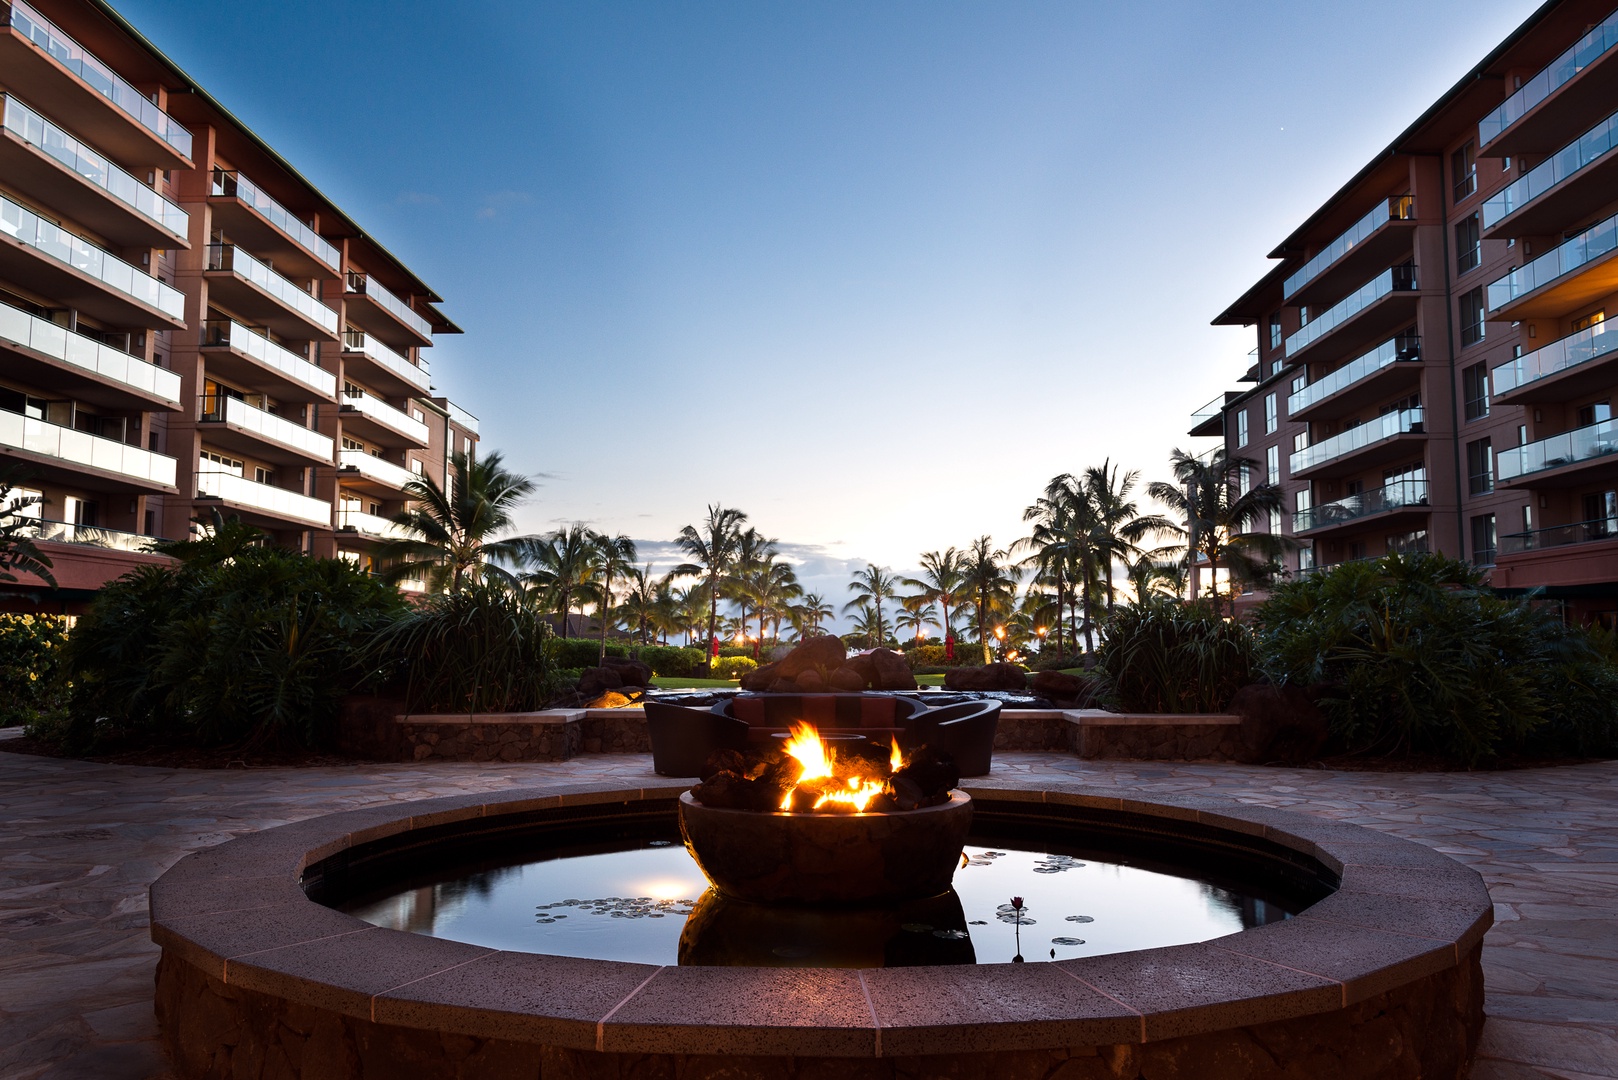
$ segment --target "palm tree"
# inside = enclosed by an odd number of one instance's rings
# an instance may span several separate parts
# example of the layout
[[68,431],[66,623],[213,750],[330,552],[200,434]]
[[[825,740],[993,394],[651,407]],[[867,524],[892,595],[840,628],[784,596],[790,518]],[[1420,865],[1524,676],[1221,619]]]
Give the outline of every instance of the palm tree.
[[759,641],[765,640],[765,620],[773,620],[776,638],[779,638],[779,623],[791,600],[803,592],[791,565],[777,561],[775,554],[771,552],[767,560],[746,578],[745,585],[747,594],[755,607],[759,624]]
[[710,504],[706,521],[701,529],[691,525],[683,527],[676,541],[677,545],[692,560],[675,567],[674,574],[703,578],[709,601],[708,639],[710,643],[715,640],[718,618],[718,606],[721,590],[733,567],[740,542],[742,524],[748,516],[738,509],[721,507],[717,504]]
[[1204,559],[1212,577],[1211,589],[1215,614],[1221,613],[1217,575],[1219,568],[1228,570],[1233,588],[1232,609],[1234,613],[1234,585],[1237,580],[1261,582],[1267,579],[1283,553],[1297,546],[1296,542],[1277,533],[1254,531],[1256,526],[1284,509],[1284,496],[1278,485],[1260,484],[1243,491],[1244,477],[1253,475],[1261,466],[1250,458],[1231,458],[1222,446],[1203,459],[1176,448],[1170,456],[1175,482],[1152,482],[1147,492],[1181,518],[1184,523],[1169,530],[1185,539],[1188,573],[1195,573],[1197,557]]
[[1148,535],[1170,533],[1176,528],[1171,520],[1160,514],[1142,514],[1130,496],[1139,480],[1139,470],[1130,470],[1120,475],[1119,467],[1112,464],[1109,457],[1101,466],[1088,467],[1084,472],[1083,487],[1091,509],[1092,538],[1106,591],[1108,613],[1115,609],[1114,565],[1129,566],[1131,560],[1141,554],[1140,542]]
[[528,568],[520,577],[521,582],[539,597],[548,601],[560,616],[560,635],[568,638],[571,609],[576,600],[580,605],[597,598],[596,577],[599,566],[597,555],[598,534],[581,524],[558,529],[543,537],[526,538],[519,548],[519,559]]
[[599,581],[598,620],[600,624],[600,650],[598,664],[604,664],[606,655],[606,643],[613,597],[613,578],[626,576],[633,572],[638,554],[634,541],[622,533],[613,538],[599,532],[593,535],[593,557]]
[[626,587],[621,611],[632,626],[640,644],[647,645],[659,624],[660,601],[665,594],[660,592],[660,584],[651,577],[653,567],[649,565],[631,568],[626,577]]
[[818,634],[822,622],[832,617],[835,612],[834,607],[822,595],[815,593],[806,593],[799,604],[789,610],[792,617],[802,636],[814,636]]
[[0,471],[0,582],[11,583],[19,581],[13,571],[20,570],[38,577],[53,588],[58,586],[51,572],[52,560],[37,548],[32,533],[38,529],[38,519],[23,512],[46,502],[42,495],[11,495],[31,475],[24,465],[12,464]]
[[[846,614],[863,605],[870,604],[874,606],[874,624],[885,626],[886,622],[882,610],[883,600],[895,598],[897,581],[887,568],[868,563],[864,570],[856,571],[848,587],[856,595],[856,599],[845,605],[842,611]],[[878,638],[879,645],[886,638]]]
[[1054,585],[1058,598],[1059,650],[1063,644],[1061,636],[1063,600],[1076,589],[1075,606],[1081,608],[1086,651],[1094,652],[1092,607],[1100,574],[1100,548],[1098,522],[1094,506],[1082,482],[1070,474],[1061,474],[1048,482],[1044,494],[1024,511],[1024,520],[1035,523],[1030,535],[1018,541],[1014,548],[1028,549],[1031,553],[1022,564],[1034,566],[1036,577]]
[[973,542],[962,556],[963,589],[970,595],[985,664],[992,662],[989,625],[990,618],[1009,611],[1014,601],[1017,578],[1014,570],[1002,564],[1008,552],[993,548],[992,538],[985,534]]
[[1128,565],[1127,574],[1137,604],[1144,604],[1156,600],[1179,597],[1183,594],[1185,586],[1184,560],[1169,558],[1177,549],[1171,546],[1144,551]]
[[430,475],[417,475],[403,488],[410,505],[391,519],[410,536],[384,541],[377,554],[391,564],[383,575],[389,580],[422,579],[432,588],[457,594],[470,585],[480,582],[492,562],[518,562],[530,537],[497,538],[513,526],[512,510],[532,493],[536,485],[530,478],[504,470],[501,452],[489,451],[474,461],[458,450],[450,456],[451,478],[448,492]]
[[[887,642],[891,629],[880,611],[868,601],[862,598],[848,606],[856,609],[853,626],[854,632],[863,636],[870,647],[880,647]],[[849,610],[845,606],[845,614]]]
[[942,628],[946,641],[953,636],[952,608],[958,605],[964,579],[961,556],[955,547],[950,547],[941,553],[936,551],[924,553],[921,557],[922,572],[920,578],[903,578],[900,583],[909,588],[918,589],[929,601],[938,603],[942,609]]
[[896,617],[896,630],[913,630],[915,641],[919,645],[925,637],[925,627],[934,624],[936,609],[925,593],[901,598],[900,602],[904,612]]

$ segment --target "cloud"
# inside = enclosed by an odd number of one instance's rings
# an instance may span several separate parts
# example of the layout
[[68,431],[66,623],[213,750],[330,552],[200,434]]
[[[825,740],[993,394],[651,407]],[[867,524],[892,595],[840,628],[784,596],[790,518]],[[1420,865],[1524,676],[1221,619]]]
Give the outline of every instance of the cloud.
[[476,217],[481,220],[492,220],[505,215],[508,211],[531,202],[533,197],[527,192],[511,190],[506,190],[489,194],[484,197],[481,207],[476,211]]

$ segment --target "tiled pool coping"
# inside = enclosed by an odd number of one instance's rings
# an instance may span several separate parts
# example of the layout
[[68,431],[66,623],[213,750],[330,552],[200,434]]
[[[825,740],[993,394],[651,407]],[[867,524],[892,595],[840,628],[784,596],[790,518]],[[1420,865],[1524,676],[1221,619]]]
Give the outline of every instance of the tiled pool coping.
[[[580,784],[446,798],[324,816],[254,834],[186,857],[151,887],[151,935],[164,951],[157,997],[166,1040],[180,1075],[219,1075],[220,1047],[206,1046],[209,1010],[237,1026],[281,1023],[280,1009],[294,1009],[302,1020],[366,1026],[366,1045],[431,1032],[560,1052],[671,1057],[734,1055],[774,1059],[909,1059],[1032,1052],[1095,1053],[1320,1020],[1320,1030],[1355,1039],[1363,1003],[1438,996],[1449,1025],[1412,1022],[1402,1040],[1449,1039],[1435,1058],[1465,1062],[1481,1024],[1480,944],[1493,919],[1489,894],[1477,873],[1424,846],[1351,825],[1201,796],[1136,800],[1091,793],[1075,783],[1036,790],[988,783],[963,785],[975,798],[1116,810],[1258,837],[1308,855],[1342,878],[1339,890],[1293,919],[1203,943],[1052,963],[858,971],[663,967],[499,951],[371,926],[308,900],[298,882],[303,869],[344,849],[416,829],[476,818],[593,804],[676,798],[688,783],[630,790]],[[1427,1001],[1410,1014],[1423,1017],[1436,1006]]]

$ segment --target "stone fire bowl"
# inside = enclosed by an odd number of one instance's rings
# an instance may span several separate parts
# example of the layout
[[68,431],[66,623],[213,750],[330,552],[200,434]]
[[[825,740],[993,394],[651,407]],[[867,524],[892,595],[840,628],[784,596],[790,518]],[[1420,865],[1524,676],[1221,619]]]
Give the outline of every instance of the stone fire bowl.
[[679,820],[687,848],[717,891],[731,898],[765,904],[830,905],[863,905],[936,895],[950,888],[972,820],[972,798],[957,788],[946,803],[911,811],[846,814],[767,812],[705,807],[687,792],[679,798]]

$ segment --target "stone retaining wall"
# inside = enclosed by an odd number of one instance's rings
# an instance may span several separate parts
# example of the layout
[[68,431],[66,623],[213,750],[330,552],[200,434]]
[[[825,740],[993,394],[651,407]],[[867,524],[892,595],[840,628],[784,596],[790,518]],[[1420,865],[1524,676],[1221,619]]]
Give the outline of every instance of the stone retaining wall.
[[1234,761],[1241,750],[1242,716],[1230,714],[1118,714],[1095,710],[1077,710],[1066,713],[1069,724],[1069,749],[1083,759],[1196,761]]

